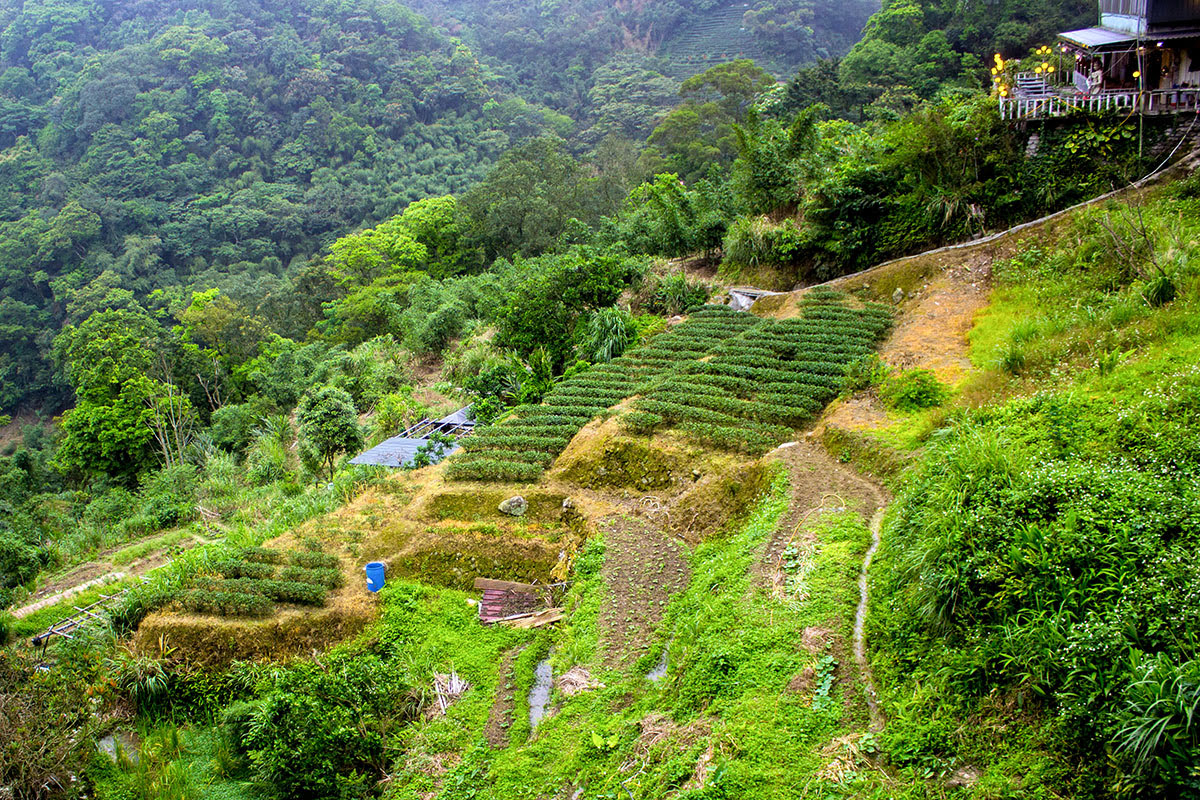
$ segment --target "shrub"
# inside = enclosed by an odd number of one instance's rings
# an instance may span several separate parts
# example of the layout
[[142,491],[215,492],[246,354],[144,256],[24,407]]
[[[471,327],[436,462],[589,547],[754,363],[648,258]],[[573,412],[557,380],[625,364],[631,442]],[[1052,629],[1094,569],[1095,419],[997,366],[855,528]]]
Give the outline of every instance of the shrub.
[[122,488],[111,488],[100,494],[88,504],[84,511],[84,519],[103,533],[111,529],[122,520],[132,515],[137,505],[137,498],[130,492]]
[[388,763],[385,744],[397,729],[416,715],[416,705],[404,671],[369,654],[356,654],[353,660],[281,670],[271,691],[249,708],[240,708],[234,716],[225,720],[226,735],[245,734],[240,743],[257,780],[279,797],[312,798],[342,798],[370,796],[360,776],[383,774]]
[[1170,274],[1161,273],[1153,276],[1144,283],[1142,290],[1142,295],[1146,303],[1152,307],[1159,307],[1171,302],[1176,298],[1177,292],[1176,282]]
[[213,564],[212,571],[228,578],[266,578],[274,575],[276,568],[273,564],[267,563],[248,561],[241,559],[227,559]]
[[518,463],[492,458],[486,458],[464,463],[458,459],[452,459],[448,462],[447,475],[451,480],[469,480],[523,482],[531,483],[537,481],[543,473],[543,468],[536,464]]
[[845,366],[841,388],[843,394],[852,394],[873,387],[878,387],[886,381],[890,373],[890,367],[876,354],[872,354],[856,359]]
[[277,550],[259,547],[242,548],[237,555],[242,559],[248,561],[266,564],[279,564],[283,562],[284,558],[284,554]]
[[325,601],[327,590],[324,586],[293,581],[270,579],[227,578],[202,580],[199,584],[199,590],[222,594],[244,594],[259,595],[280,602],[310,605],[320,605]]
[[6,531],[0,528],[0,588],[12,588],[25,584],[36,576],[42,565],[39,550],[23,541],[10,531]]
[[741,427],[713,425],[697,422],[687,422],[680,425],[680,429],[696,440],[719,448],[737,450],[752,454],[764,452],[779,443],[779,439],[759,431]]
[[344,576],[340,569],[327,567],[309,568],[298,566],[288,566],[281,570],[278,577],[283,581],[305,583],[323,586],[329,589],[336,589],[344,583]]
[[949,389],[937,379],[936,375],[929,370],[919,369],[910,369],[887,379],[881,388],[881,396],[890,407],[905,412],[913,412],[941,405],[949,397]]
[[244,592],[195,589],[186,594],[183,601],[185,608],[196,613],[217,614],[224,616],[265,616],[271,614],[274,607],[270,600],[260,594]]
[[189,521],[196,517],[197,495],[199,484],[198,469],[190,464],[181,464],[164,468],[150,475],[141,493],[142,511],[151,517],[155,528],[161,528]]
[[215,444],[230,452],[239,453],[244,452],[252,437],[252,432],[258,421],[258,411],[249,404],[227,404],[212,412],[209,433]]
[[553,461],[554,454],[536,450],[485,450],[466,453],[457,457],[456,461],[463,463],[470,463],[482,460],[499,460],[511,462],[537,464],[546,466]]
[[261,486],[292,478],[292,453],[288,446],[274,437],[263,435],[253,440],[248,451],[246,461],[246,478],[252,485]]
[[624,414],[621,418],[621,423],[627,428],[634,432],[643,434],[648,433],[656,427],[664,422],[664,417],[654,413],[639,411],[634,411]]
[[454,337],[458,336],[466,323],[469,310],[460,301],[452,300],[441,305],[433,312],[422,315],[420,321],[406,339],[406,344],[417,354],[424,355],[440,353]]
[[636,334],[632,315],[626,310],[613,306],[592,312],[584,329],[577,350],[580,358],[593,363],[602,363],[609,362],[623,354],[633,341]]
[[671,273],[657,279],[652,296],[649,302],[649,310],[655,313],[671,314],[679,314],[702,303],[708,298],[709,288],[701,283],[690,283],[684,273],[680,271]]
[[725,264],[736,267],[767,265],[790,265],[803,248],[803,237],[793,221],[787,220],[779,224],[772,223],[767,217],[741,217],[730,227],[724,242]]

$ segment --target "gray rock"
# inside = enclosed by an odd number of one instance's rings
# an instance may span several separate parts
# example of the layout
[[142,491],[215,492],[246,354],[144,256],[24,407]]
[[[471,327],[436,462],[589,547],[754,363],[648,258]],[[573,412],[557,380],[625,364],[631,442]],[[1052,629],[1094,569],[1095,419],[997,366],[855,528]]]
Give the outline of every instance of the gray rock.
[[898,304],[904,299],[905,295],[903,288],[897,287],[893,293],[892,298],[894,303]]
[[518,495],[507,499],[503,501],[499,504],[499,511],[505,514],[512,516],[519,517],[524,515],[528,508],[528,504],[524,497]]

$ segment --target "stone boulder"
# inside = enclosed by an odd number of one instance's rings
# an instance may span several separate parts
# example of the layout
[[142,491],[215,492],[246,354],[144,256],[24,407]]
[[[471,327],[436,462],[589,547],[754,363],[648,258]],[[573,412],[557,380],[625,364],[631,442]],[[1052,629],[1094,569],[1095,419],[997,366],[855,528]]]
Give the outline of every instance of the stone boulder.
[[500,512],[511,516],[518,517],[523,516],[528,509],[528,503],[524,497],[518,495],[507,499],[501,502],[498,507]]

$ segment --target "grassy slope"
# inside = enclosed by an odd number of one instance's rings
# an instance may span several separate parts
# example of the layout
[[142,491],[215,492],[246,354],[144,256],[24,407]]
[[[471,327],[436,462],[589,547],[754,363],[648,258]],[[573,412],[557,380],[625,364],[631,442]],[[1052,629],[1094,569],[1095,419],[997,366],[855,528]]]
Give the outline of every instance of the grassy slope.
[[[1176,609],[1176,583],[1196,577],[1152,561],[1191,535],[1188,522],[1172,523],[1171,504],[1187,501],[1187,476],[1196,464],[1186,445],[1198,435],[1195,412],[1200,350],[1200,229],[1194,181],[1155,193],[1143,204],[1114,203],[1078,214],[1057,236],[1026,239],[1011,258],[996,262],[992,300],[970,334],[974,373],[959,389],[977,409],[943,412],[943,429],[917,463],[926,476],[893,508],[878,564],[872,610],[875,657],[892,723],[888,732],[891,761],[906,775],[926,774],[943,782],[968,775],[963,793],[978,797],[1127,796],[1160,796],[1180,790],[1167,769],[1138,764],[1120,746],[1132,715],[1130,682],[1149,673],[1132,665],[1160,654],[1176,665],[1195,655],[1186,600]],[[941,596],[931,585],[951,574],[930,560],[937,547],[970,565],[977,575],[954,578],[962,611],[940,612],[945,634],[920,622],[927,600]],[[1133,270],[1109,231],[1145,250],[1152,246],[1178,293],[1163,307],[1147,301],[1156,271],[1148,262]],[[957,520],[938,516],[913,492],[957,491]],[[1091,640],[1097,621],[1124,614],[1126,628]],[[903,442],[916,417],[907,417],[879,439]],[[984,497],[969,484],[1000,484],[1016,498]],[[1130,588],[1140,582],[1160,583],[1152,606]],[[1196,729],[1184,727],[1175,744],[1195,754]],[[1163,616],[1180,627],[1179,637],[1157,635]],[[915,538],[909,520],[917,513],[931,527]],[[972,515],[1000,513],[991,526],[975,526]],[[975,473],[956,490],[952,475],[962,468]],[[1101,695],[1080,690],[1091,682],[1109,686]],[[977,592],[986,593],[987,606],[971,605]],[[1133,233],[1145,221],[1148,237]]]
[[[973,655],[972,646],[924,632],[905,640],[913,620],[895,587],[906,545],[896,537],[906,507],[894,506],[873,576],[871,653],[889,725],[880,736],[869,733],[859,686],[847,673],[856,572],[869,535],[862,519],[848,513],[821,518],[812,528],[816,541],[805,601],[771,596],[751,579],[753,562],[787,506],[785,477],[779,473],[748,519],[691,552],[691,583],[671,601],[652,650],[629,672],[604,671],[598,622],[604,597],[604,540],[594,538],[578,561],[569,622],[560,633],[517,633],[479,627],[462,592],[403,585],[389,591],[381,625],[364,635],[404,644],[414,675],[453,666],[475,686],[446,719],[435,718],[406,728],[395,744],[387,797],[569,797],[584,787],[583,797],[1042,797],[1102,795],[1108,788],[1099,766],[1075,763],[1054,707],[1017,682],[981,696],[944,681],[956,657]],[[1161,254],[1170,253],[1179,297],[1162,308],[1144,302],[1145,283],[1113,263],[1098,220],[1124,214],[1118,206],[1080,214],[1073,223],[1009,249],[997,267],[991,303],[970,334],[976,370],[961,382],[944,412],[891,416],[878,441],[915,449],[918,461],[934,465],[941,451],[923,446],[935,424],[952,431],[980,412],[997,425],[1023,425],[1023,399],[1036,395],[1065,397],[1086,412],[1101,456],[1115,451],[1100,429],[1127,407],[1153,417],[1146,395],[1165,397],[1196,384],[1200,339],[1200,287],[1195,200],[1160,196],[1147,210]],[[586,665],[606,687],[570,698],[555,694],[555,713],[531,733],[526,699],[535,666],[552,648],[556,675],[569,665]],[[507,746],[488,747],[483,732],[498,688],[514,696]],[[242,790],[207,773],[196,778],[202,797],[241,796]],[[666,647],[668,676],[656,684],[644,678]],[[1035,444],[1044,431],[1032,417],[1022,436]],[[804,647],[812,629],[829,631],[816,647]],[[512,674],[499,674],[506,653],[514,653]],[[196,754],[211,746],[201,730]]]
[[[582,559],[571,602],[577,610],[553,657],[556,673],[577,662],[591,668],[606,687],[569,698],[555,695],[556,712],[530,734],[525,703],[519,703],[510,746],[497,752],[476,744],[446,780],[442,797],[549,797],[581,787],[587,797],[658,797],[670,792],[699,796],[704,782],[710,795],[718,787],[730,796],[799,797],[820,782],[819,771],[842,753],[830,741],[865,728],[866,715],[856,683],[846,680],[857,568],[869,536],[861,518],[849,512],[824,517],[811,527],[818,543],[807,573],[808,600],[774,598],[750,579],[751,568],[787,505],[788,479],[781,472],[749,518],[723,538],[700,546],[692,554],[693,579],[669,604],[657,647],[630,671],[603,670],[595,619],[606,588],[599,578],[605,553],[602,541],[594,540]],[[417,797],[428,785],[412,773],[402,773],[392,797]],[[528,688],[529,675],[543,648],[517,663],[517,688]],[[645,678],[664,647],[668,650],[668,672],[659,683]],[[815,686],[788,685],[812,666]],[[821,629],[811,649],[799,646],[807,629]]]

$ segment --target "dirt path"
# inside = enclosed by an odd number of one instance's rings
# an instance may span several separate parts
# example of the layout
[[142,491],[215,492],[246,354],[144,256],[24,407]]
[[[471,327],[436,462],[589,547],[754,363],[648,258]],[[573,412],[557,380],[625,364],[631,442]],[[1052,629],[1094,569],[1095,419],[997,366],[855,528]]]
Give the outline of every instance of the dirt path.
[[525,648],[525,644],[507,652],[500,666],[496,693],[484,731],[485,738],[493,749],[502,749],[509,744],[509,732],[512,724],[516,697],[513,679],[513,666],[516,659]]
[[852,469],[837,462],[820,446],[808,440],[783,446],[777,453],[782,463],[788,468],[792,487],[792,497],[788,512],[778,526],[758,566],[759,578],[776,590],[783,584],[784,576],[779,562],[787,545],[802,533],[807,522],[819,512],[848,508],[868,519],[871,541],[864,555],[858,578],[858,596],[853,629],[852,650],[859,677],[862,682],[872,731],[881,730],[885,720],[879,707],[874,680],[866,654],[865,623],[868,607],[868,570],[880,543],[880,530],[888,498],[884,490]]
[[976,314],[988,304],[991,283],[992,257],[987,252],[971,254],[920,286],[902,304],[902,313],[894,329],[880,350],[881,357],[895,368],[918,368],[933,370],[942,382],[956,384],[972,369],[967,336],[974,324]]
[[606,556],[602,573],[607,589],[599,617],[600,643],[603,665],[610,669],[628,668],[647,652],[655,627],[662,620],[669,597],[686,587],[690,575],[685,546],[643,520],[622,516],[608,519],[601,523],[605,538]]
[[789,471],[791,490],[789,510],[777,526],[773,535],[756,567],[756,577],[772,586],[782,585],[783,577],[779,566],[784,550],[814,513],[822,509],[831,510],[844,507],[857,511],[866,519],[886,502],[886,496],[873,484],[830,456],[825,449],[807,437],[798,442],[786,444],[777,451],[777,456]]
[[53,595],[47,596],[15,610],[11,615],[17,619],[21,619],[43,609],[57,604],[97,586],[118,581],[126,577],[126,572],[114,572],[84,582]]

